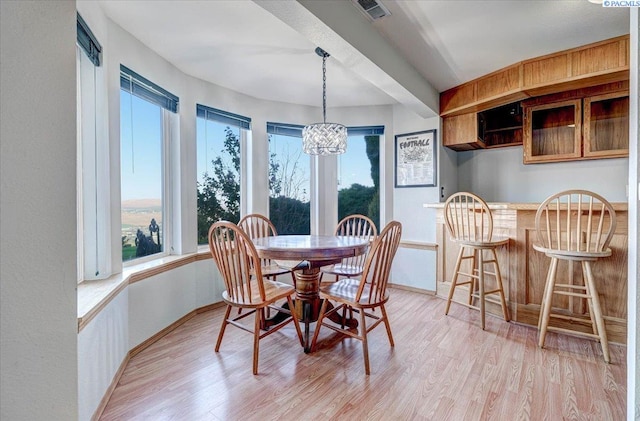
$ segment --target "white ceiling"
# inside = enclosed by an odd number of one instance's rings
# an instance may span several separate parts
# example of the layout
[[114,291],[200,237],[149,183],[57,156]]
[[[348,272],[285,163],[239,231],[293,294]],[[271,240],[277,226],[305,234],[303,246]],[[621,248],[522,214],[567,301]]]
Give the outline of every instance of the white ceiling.
[[313,52],[318,45],[333,55],[327,61],[327,107],[404,103],[424,116],[437,112],[437,104],[428,99],[434,94],[518,61],[629,33],[629,8],[607,8],[582,0],[496,1],[447,1],[423,0],[402,1],[380,0],[392,14],[372,23],[352,0],[303,0],[117,1],[99,0],[103,10],[113,21],[185,73],[257,98],[315,106],[322,105],[322,59]]

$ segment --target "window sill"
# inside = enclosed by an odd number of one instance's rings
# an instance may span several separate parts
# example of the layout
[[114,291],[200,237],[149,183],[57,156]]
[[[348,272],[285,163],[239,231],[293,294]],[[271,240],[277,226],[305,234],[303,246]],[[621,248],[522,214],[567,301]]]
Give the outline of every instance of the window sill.
[[203,260],[211,258],[208,248],[199,247],[197,252],[179,256],[167,256],[142,263],[125,267],[122,272],[103,280],[84,281],[79,284],[77,290],[77,311],[78,333],[111,302],[122,291],[130,284],[143,280],[156,275],[199,260]]

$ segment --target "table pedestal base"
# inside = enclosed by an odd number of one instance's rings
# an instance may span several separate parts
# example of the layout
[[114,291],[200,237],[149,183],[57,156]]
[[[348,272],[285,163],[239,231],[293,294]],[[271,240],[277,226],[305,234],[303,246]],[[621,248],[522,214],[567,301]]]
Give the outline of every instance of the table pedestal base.
[[[322,300],[319,295],[320,271],[320,267],[307,268],[294,272],[296,283],[296,298],[294,301],[295,308],[293,312],[300,322],[304,323],[303,341],[305,353],[310,353],[310,324],[317,321],[319,316]],[[344,318],[337,314],[332,314],[329,318],[335,323],[344,325],[351,328],[355,328],[359,325],[357,319],[346,317]],[[262,328],[266,330],[270,327],[290,316],[285,313],[279,312],[274,316],[265,320]],[[333,308],[332,304],[328,303],[327,311]],[[283,307],[288,307],[286,302]]]

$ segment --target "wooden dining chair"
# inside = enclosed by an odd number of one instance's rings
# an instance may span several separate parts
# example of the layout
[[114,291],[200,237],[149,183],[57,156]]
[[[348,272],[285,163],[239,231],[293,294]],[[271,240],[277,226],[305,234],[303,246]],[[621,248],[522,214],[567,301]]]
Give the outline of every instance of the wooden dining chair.
[[[539,347],[544,346],[547,331],[576,334],[593,338],[600,341],[605,362],[610,362],[607,334],[598,293],[592,269],[592,263],[602,258],[609,257],[612,253],[609,245],[616,229],[616,215],[612,205],[600,195],[586,190],[568,190],[550,196],[538,208],[535,219],[537,242],[533,248],[551,258],[539,315]],[[566,303],[554,302],[554,296],[587,299],[587,317],[571,317],[558,311],[552,314],[552,308],[555,304],[559,307]],[[558,282],[557,272],[559,260],[567,261],[569,266],[567,276],[563,283]],[[585,323],[591,326],[592,333],[570,329],[573,323]],[[576,282],[573,267],[573,262],[580,262],[582,270],[582,281]],[[569,321],[562,326],[549,326],[551,317]]]
[[[369,217],[359,214],[354,214],[344,218],[336,225],[335,236],[349,236],[361,238],[365,238],[371,241],[377,237],[378,232],[375,224]],[[366,253],[361,255],[345,258],[340,263],[321,268],[321,273],[335,276],[335,281],[338,281],[340,277],[353,278],[358,277],[362,274],[364,263],[366,259]]]
[[[264,279],[261,272],[260,259],[250,238],[243,230],[233,223],[225,221],[219,221],[211,226],[208,233],[209,245],[212,256],[223,278],[226,288],[222,296],[223,300],[226,304],[226,311],[214,350],[218,353],[227,325],[231,324],[254,335],[253,353],[253,375],[258,373],[259,340],[275,332],[293,320],[301,346],[303,344],[302,334],[297,317],[288,317],[280,321],[261,333],[261,329],[263,325],[264,309],[269,308],[291,315],[290,309],[294,308],[292,297],[295,292],[293,286],[280,282]],[[239,321],[255,313],[254,324],[252,328]],[[235,308],[250,310],[230,318],[231,309]],[[286,299],[289,309],[276,305],[277,300]]]
[[[270,219],[263,215],[259,214],[248,214],[242,218],[238,223],[238,226],[243,229],[252,240],[269,236],[278,236],[277,231]],[[275,280],[278,275],[290,273],[295,286],[295,278],[292,271],[290,269],[278,266],[276,263],[269,259],[261,259],[261,271],[263,276],[269,279]]]
[[[320,330],[325,327],[361,341],[363,347],[365,374],[370,375],[367,334],[381,323],[385,325],[390,345],[394,346],[393,338],[385,305],[389,299],[389,293],[387,289],[391,266],[401,238],[402,226],[398,221],[392,221],[387,225],[379,236],[373,241],[363,267],[362,278],[365,282],[361,282],[356,279],[347,278],[320,288],[320,295],[324,300],[321,308],[316,328],[312,340],[311,349],[314,350]],[[327,320],[330,315],[337,314],[346,308],[360,315],[359,325],[356,329],[344,326],[344,310],[341,317],[343,324],[337,325]],[[381,310],[380,316],[370,311],[377,308]],[[329,301],[334,301],[337,305],[329,309]],[[375,320],[371,325],[367,325],[367,319]]]
[[[480,310],[482,330],[485,330],[485,307],[487,295],[498,294],[505,322],[510,320],[505,297],[501,275],[496,252],[497,248],[508,244],[509,238],[494,238],[493,233],[493,216],[486,202],[478,196],[467,192],[459,192],[450,196],[445,203],[444,210],[445,223],[452,241],[460,246],[453,274],[444,314],[448,314],[455,290],[462,285],[468,285],[468,299],[467,303],[455,301],[468,307]],[[486,275],[492,275],[495,279],[496,288],[486,291]],[[461,271],[462,261],[471,260],[470,272]],[[487,264],[493,265],[493,271],[484,270]],[[464,282],[458,282],[460,275],[469,279]],[[489,259],[485,259],[485,251],[490,254]],[[473,304],[474,297],[478,299],[478,305]]]

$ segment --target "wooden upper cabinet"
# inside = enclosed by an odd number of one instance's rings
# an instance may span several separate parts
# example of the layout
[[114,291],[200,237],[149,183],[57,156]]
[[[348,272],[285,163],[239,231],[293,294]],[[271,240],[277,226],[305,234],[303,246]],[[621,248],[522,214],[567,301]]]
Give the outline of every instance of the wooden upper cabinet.
[[582,116],[581,99],[575,99],[532,106],[525,106],[524,111],[524,163],[563,161],[581,158]]
[[581,89],[531,99],[523,102],[524,117],[523,126],[524,164],[534,163],[622,157],[629,156],[629,101],[628,82],[618,82]]
[[535,96],[562,91],[624,80],[629,80],[629,36],[623,36],[580,47],[556,53],[522,62],[523,74],[523,84],[522,89],[531,96]]
[[535,96],[539,96],[614,82],[629,80],[629,34],[619,37],[523,61],[445,91],[440,94],[440,116],[446,116],[481,111]]
[[477,117],[476,113],[469,113],[447,117],[443,119],[443,145],[457,151],[471,150],[485,147],[484,143],[478,138],[478,132]]
[[521,89],[522,84],[521,80],[522,76],[520,64],[516,64],[492,73],[462,85],[453,88],[443,92],[440,96],[440,106],[441,116],[448,115],[456,115],[466,113],[470,111],[476,111],[488,109],[526,98],[528,97]]
[[517,92],[519,89],[521,84],[520,65],[514,65],[488,75],[477,80],[477,100],[489,100],[495,97],[501,97],[513,92]]
[[440,102],[441,112],[443,108],[450,109],[466,108],[468,104],[476,102],[477,96],[476,83],[467,83],[443,92],[440,97]]
[[629,150],[629,97],[624,93],[616,92],[584,98],[584,116],[583,127],[584,157],[589,158],[612,157],[623,157],[628,156]]

